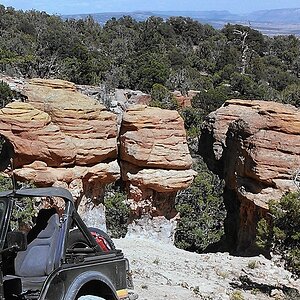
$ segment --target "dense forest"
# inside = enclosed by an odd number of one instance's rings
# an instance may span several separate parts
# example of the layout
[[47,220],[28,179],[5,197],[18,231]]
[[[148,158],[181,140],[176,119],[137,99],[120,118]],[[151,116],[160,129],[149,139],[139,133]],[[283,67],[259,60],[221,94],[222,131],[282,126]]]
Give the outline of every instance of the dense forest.
[[96,85],[104,82],[108,88],[130,88],[150,92],[155,83],[160,84],[170,90],[179,90],[184,93],[191,89],[203,91],[195,106],[201,105],[202,99],[214,99],[218,104],[228,98],[236,97],[275,100],[291,103],[299,106],[300,48],[300,40],[293,35],[268,37],[253,29],[239,25],[227,25],[221,30],[217,30],[212,27],[184,17],[171,17],[167,20],[157,17],[151,17],[142,22],[138,22],[127,16],[119,19],[111,19],[102,27],[90,17],[83,20],[64,20],[59,17],[36,11],[17,11],[10,7],[6,8],[0,5],[0,70],[11,75],[30,77],[54,77],[69,80],[79,84],[87,84]]
[[[60,78],[80,84],[96,85],[103,84],[108,91],[118,88],[138,89],[152,94],[153,104],[168,108],[178,108],[169,91],[180,90],[184,95],[189,90],[196,90],[200,92],[192,101],[192,107],[181,110],[189,136],[190,148],[194,156],[197,157],[197,139],[202,119],[207,113],[217,108],[227,99],[233,98],[273,100],[300,106],[300,40],[293,35],[269,37],[246,26],[228,24],[220,30],[185,17],[171,17],[167,20],[157,17],[151,17],[144,21],[138,22],[127,16],[117,19],[111,19],[102,27],[91,17],[81,20],[68,19],[64,20],[59,17],[36,11],[19,11],[0,5],[0,72],[13,76],[22,77]],[[222,233],[222,223],[225,213],[222,201],[222,182],[207,169],[199,156],[195,168],[199,173],[193,186],[178,195],[177,208],[181,213],[182,221],[179,225],[176,240],[177,244],[184,249],[201,252],[212,242],[218,241]],[[6,93],[6,98],[13,96],[2,82],[2,97]],[[2,103],[6,103],[6,99],[2,99]]]

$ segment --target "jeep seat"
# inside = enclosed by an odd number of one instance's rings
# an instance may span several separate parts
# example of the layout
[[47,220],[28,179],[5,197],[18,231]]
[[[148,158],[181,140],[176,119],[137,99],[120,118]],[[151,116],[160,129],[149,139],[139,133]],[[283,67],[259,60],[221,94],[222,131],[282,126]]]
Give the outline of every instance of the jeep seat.
[[60,227],[58,214],[53,214],[49,219],[46,228],[39,233],[36,239],[33,240],[28,246],[26,251],[22,251],[18,253],[15,259],[15,275],[22,277],[41,277],[49,275],[54,269],[55,265],[56,253],[58,246],[59,231]]

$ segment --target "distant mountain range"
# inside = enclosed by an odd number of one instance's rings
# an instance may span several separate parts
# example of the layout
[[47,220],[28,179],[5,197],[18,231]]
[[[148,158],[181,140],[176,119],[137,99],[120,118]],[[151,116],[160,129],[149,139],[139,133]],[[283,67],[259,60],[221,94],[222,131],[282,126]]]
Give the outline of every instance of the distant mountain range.
[[129,15],[130,16],[138,21],[142,21],[152,16],[162,17],[164,20],[172,16],[180,16],[189,17],[203,23],[207,23],[217,28],[222,28],[227,23],[232,23],[250,26],[255,29],[259,30],[268,35],[287,34],[291,34],[300,35],[300,8],[290,8],[286,9],[278,9],[257,11],[246,14],[234,14],[226,10],[222,11],[145,11],[123,12],[117,12],[95,13],[87,14],[65,15],[61,17],[66,18],[83,19],[90,15],[103,26],[110,18],[119,18],[125,15]]

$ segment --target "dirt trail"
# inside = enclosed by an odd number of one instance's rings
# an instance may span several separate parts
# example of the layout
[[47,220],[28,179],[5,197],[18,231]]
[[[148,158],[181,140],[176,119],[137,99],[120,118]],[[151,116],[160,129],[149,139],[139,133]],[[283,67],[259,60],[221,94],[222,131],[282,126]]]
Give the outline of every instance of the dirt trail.
[[[130,262],[135,288],[135,292],[139,294],[139,300],[161,300],[165,299],[176,300],[192,300],[196,299],[215,300],[221,300],[284,299],[300,299],[298,291],[300,291],[300,280],[295,281],[290,273],[262,256],[248,258],[231,256],[227,253],[203,254],[190,253],[179,249],[172,245],[140,238],[127,238],[114,240],[117,247],[123,250]],[[248,290],[240,289],[241,280],[249,284],[248,286],[252,284],[253,288]],[[285,286],[289,287],[288,291],[284,294],[280,287]]]

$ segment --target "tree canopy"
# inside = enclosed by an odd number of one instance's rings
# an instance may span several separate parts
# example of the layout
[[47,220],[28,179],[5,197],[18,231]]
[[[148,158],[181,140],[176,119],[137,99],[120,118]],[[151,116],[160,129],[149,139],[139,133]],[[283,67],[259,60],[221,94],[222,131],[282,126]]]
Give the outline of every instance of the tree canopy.
[[89,84],[94,85],[105,83],[112,88],[130,88],[150,92],[155,84],[160,84],[170,90],[179,90],[184,94],[190,89],[199,90],[202,98],[210,98],[217,94],[217,102],[213,107],[225,100],[232,97],[274,100],[299,106],[299,94],[296,89],[300,79],[300,40],[293,35],[269,37],[263,35],[258,31],[246,26],[228,24],[220,30],[186,17],[171,17],[166,20],[159,17],[151,17],[144,21],[138,22],[127,15],[119,19],[113,18],[102,27],[90,16],[85,19],[70,19],[64,20],[60,17],[33,10],[24,12],[0,5],[0,71],[10,75],[27,77],[58,78],[69,80],[79,84]]

